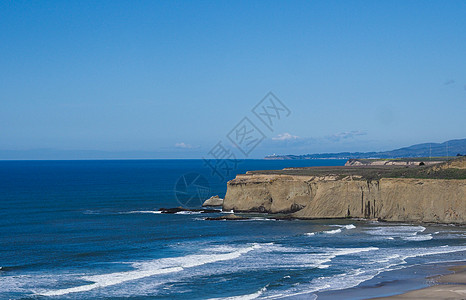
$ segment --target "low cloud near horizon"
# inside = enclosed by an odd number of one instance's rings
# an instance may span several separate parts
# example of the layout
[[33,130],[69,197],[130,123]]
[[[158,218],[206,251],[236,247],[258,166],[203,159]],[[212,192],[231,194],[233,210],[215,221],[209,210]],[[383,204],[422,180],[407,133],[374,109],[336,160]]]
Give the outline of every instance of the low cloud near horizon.
[[194,149],[199,148],[199,146],[195,146],[182,142],[178,143],[176,143],[175,146],[176,148],[185,149]]
[[287,132],[286,133],[280,134],[279,133],[276,137],[272,137],[272,140],[276,141],[280,141],[291,140],[299,139],[299,136],[296,136],[291,134]]

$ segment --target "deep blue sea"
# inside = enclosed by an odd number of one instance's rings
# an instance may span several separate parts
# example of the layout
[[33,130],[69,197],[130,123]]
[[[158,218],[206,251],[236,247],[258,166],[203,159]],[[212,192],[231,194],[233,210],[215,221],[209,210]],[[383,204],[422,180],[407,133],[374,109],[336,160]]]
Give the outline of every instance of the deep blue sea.
[[[207,221],[205,216],[217,216],[227,212],[206,215],[197,213],[160,214],[157,210],[162,207],[175,207],[185,204],[199,206],[199,200],[215,195],[224,196],[227,186],[200,160],[106,160],[102,161],[0,161],[0,299],[121,299],[126,298],[149,299],[278,299],[282,298],[315,299],[357,299],[384,295],[426,285],[425,275],[437,272],[432,263],[466,261],[466,231],[465,227],[386,223],[355,220],[276,221],[257,216],[251,220],[237,221]],[[325,165],[344,165],[343,160],[315,160],[289,161],[245,160],[226,179],[249,170]]]

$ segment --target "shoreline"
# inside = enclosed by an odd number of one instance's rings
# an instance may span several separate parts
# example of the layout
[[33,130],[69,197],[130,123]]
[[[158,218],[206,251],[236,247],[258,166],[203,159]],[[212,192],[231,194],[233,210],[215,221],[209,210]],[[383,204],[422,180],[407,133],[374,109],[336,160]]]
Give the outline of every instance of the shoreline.
[[[317,218],[293,216],[293,214],[285,213],[271,213],[255,211],[243,211],[239,210],[223,211],[222,206],[206,206],[206,210],[211,209],[215,209],[220,210],[221,213],[232,214],[240,216],[245,219],[249,219],[258,217],[266,219],[274,220],[293,221],[297,220],[302,221],[316,221],[339,220],[357,221],[364,222],[376,222],[390,224],[400,224],[398,225],[408,224],[424,226],[441,226],[462,227],[466,227],[466,223],[451,223],[434,222],[412,221],[387,220],[380,218],[339,217],[315,217]],[[209,218],[209,220],[228,220],[230,218],[222,217],[220,218]],[[168,210],[173,210],[179,208],[169,208]],[[165,209],[166,208],[161,208],[158,210]],[[191,209],[184,209],[189,211]],[[235,220],[233,217],[231,220]]]
[[384,297],[368,298],[372,300],[380,300],[425,299],[466,299],[466,261],[460,264],[446,267],[446,269],[449,273],[424,278],[434,284],[430,286],[409,291],[399,294]]
[[[330,290],[313,293],[317,300],[351,299],[382,300],[430,299],[466,299],[466,260],[461,261],[450,261],[428,264],[417,264],[402,268],[395,269],[382,272],[373,278],[351,288],[338,290]],[[448,290],[451,288],[455,291],[463,290],[463,294],[454,294]],[[456,285],[453,283],[462,283]]]

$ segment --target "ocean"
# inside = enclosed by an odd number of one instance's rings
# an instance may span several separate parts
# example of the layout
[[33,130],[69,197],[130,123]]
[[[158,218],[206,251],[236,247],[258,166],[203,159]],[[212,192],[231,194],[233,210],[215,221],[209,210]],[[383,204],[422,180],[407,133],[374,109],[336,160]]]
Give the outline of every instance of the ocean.
[[160,214],[158,208],[185,205],[195,207],[200,205],[200,201],[214,195],[225,196],[227,180],[246,171],[310,166],[343,165],[345,160],[304,160],[298,161],[246,160],[238,164],[225,178],[221,178],[201,160],[98,160],[92,161],[0,161],[0,299],[217,299],[359,299],[390,294],[427,285],[425,276],[436,273],[435,263],[466,261],[466,228],[458,226],[405,224],[347,219],[343,220],[269,220],[258,214],[249,220],[227,221],[205,221],[206,216],[218,216],[229,212],[205,214],[194,212],[183,212],[175,214]]

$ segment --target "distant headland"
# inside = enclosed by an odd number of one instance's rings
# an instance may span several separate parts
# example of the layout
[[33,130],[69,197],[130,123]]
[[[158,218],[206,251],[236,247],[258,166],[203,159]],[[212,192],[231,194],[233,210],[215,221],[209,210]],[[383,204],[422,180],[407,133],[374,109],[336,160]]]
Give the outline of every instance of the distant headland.
[[399,158],[422,157],[446,157],[459,155],[466,155],[466,139],[454,139],[456,140],[451,140],[441,143],[423,143],[388,151],[376,152],[351,152],[329,153],[308,154],[302,155],[274,155],[266,156],[265,159],[277,159],[281,160],[302,159],[350,159],[373,158]]

